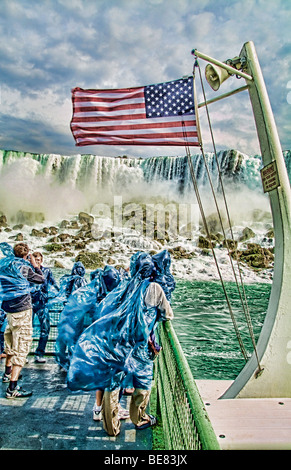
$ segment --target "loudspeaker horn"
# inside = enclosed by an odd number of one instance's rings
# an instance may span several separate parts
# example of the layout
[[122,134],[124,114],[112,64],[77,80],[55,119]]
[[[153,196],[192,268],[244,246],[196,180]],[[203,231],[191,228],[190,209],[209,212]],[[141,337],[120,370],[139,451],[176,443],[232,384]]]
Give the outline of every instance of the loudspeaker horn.
[[205,69],[205,76],[207,81],[213,90],[216,91],[219,89],[220,85],[232,75],[226,70],[216,65],[208,64]]

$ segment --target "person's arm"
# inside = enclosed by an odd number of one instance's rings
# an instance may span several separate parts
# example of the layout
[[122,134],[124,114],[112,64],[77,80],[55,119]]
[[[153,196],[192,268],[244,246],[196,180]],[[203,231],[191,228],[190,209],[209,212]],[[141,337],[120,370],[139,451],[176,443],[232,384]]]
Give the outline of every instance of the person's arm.
[[148,306],[153,307],[157,307],[159,311],[161,316],[160,320],[172,320],[174,317],[173,311],[170,304],[167,299],[162,288],[159,284],[153,282],[148,285],[145,297],[145,302]]
[[29,282],[37,284],[41,284],[45,282],[45,278],[42,272],[38,267],[34,267],[34,269],[31,267],[27,265],[23,265],[22,269],[21,267],[21,272],[22,274]]

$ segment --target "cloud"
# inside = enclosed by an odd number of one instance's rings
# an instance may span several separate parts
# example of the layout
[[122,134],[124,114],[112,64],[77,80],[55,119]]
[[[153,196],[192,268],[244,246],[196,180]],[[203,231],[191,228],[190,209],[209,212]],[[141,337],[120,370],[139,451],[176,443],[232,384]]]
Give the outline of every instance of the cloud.
[[[284,0],[247,0],[242,3],[237,0],[150,0],[45,0],[41,2],[28,0],[2,0],[0,24],[0,51],[1,101],[0,116],[4,124],[0,144],[6,148],[14,141],[17,149],[41,153],[45,151],[55,153],[62,151],[67,154],[80,153],[75,146],[69,127],[71,116],[71,89],[77,86],[85,88],[110,88],[146,85],[174,79],[191,73],[193,65],[191,50],[195,48],[222,61],[238,55],[244,42],[253,39],[259,57],[282,142],[283,148],[291,148],[290,137],[291,106],[287,101],[287,83],[290,78],[290,44],[289,37],[291,5]],[[218,146],[222,148],[234,147],[250,155],[258,152],[249,100],[241,94],[212,106]],[[166,154],[174,155],[183,153],[183,149],[170,148],[93,146],[84,148],[84,153],[141,156]],[[225,82],[222,92],[242,85],[235,78]],[[215,94],[205,84],[208,99]],[[206,138],[205,146],[210,149],[210,140],[205,130]],[[204,72],[205,62],[199,61]],[[205,119],[202,114],[201,120],[204,126]]]

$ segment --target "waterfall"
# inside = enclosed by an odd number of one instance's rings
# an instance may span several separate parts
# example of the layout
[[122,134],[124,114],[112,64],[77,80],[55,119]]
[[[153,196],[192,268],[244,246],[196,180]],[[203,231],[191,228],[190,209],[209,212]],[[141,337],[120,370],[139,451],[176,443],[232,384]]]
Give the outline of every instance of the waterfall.
[[[19,210],[42,211],[49,217],[62,215],[80,210],[88,210],[98,202],[111,202],[113,195],[121,195],[126,200],[135,200],[142,201],[146,197],[160,196],[171,201],[193,197],[193,188],[186,156],[161,156],[146,158],[108,157],[88,154],[78,155],[37,154],[17,151],[0,150],[0,210],[9,214]],[[260,172],[262,161],[260,155],[249,156],[235,150],[219,151],[217,157],[223,181],[229,191],[239,193],[244,190],[262,195]],[[202,154],[191,156],[199,188],[209,191],[207,174]],[[216,158],[212,152],[205,155],[215,190],[219,192],[220,184]],[[291,151],[285,151],[284,155],[289,176],[291,175]]]
[[[217,162],[214,153],[207,153],[205,157],[215,190],[219,190],[219,168],[224,182],[228,185],[235,186],[244,185],[251,189],[259,189],[261,183],[259,170],[260,170],[262,163],[260,156],[251,157],[234,150],[217,152]],[[188,191],[192,188],[189,169],[186,157],[153,157],[142,161],[141,165],[143,168],[146,181],[171,181],[175,182],[180,193],[184,193]],[[200,153],[199,155],[192,156],[193,164],[198,185],[201,187],[208,185],[208,177],[203,157]]]

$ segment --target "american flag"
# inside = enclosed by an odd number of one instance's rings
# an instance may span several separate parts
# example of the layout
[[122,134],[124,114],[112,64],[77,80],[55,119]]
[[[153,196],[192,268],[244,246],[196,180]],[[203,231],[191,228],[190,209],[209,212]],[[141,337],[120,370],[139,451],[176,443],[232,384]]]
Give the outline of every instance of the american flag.
[[141,87],[118,89],[103,89],[97,90],[76,88],[72,90],[73,112],[71,123],[71,129],[77,146],[96,145],[122,145],[199,146],[194,103],[193,77],[187,77],[173,81]]

